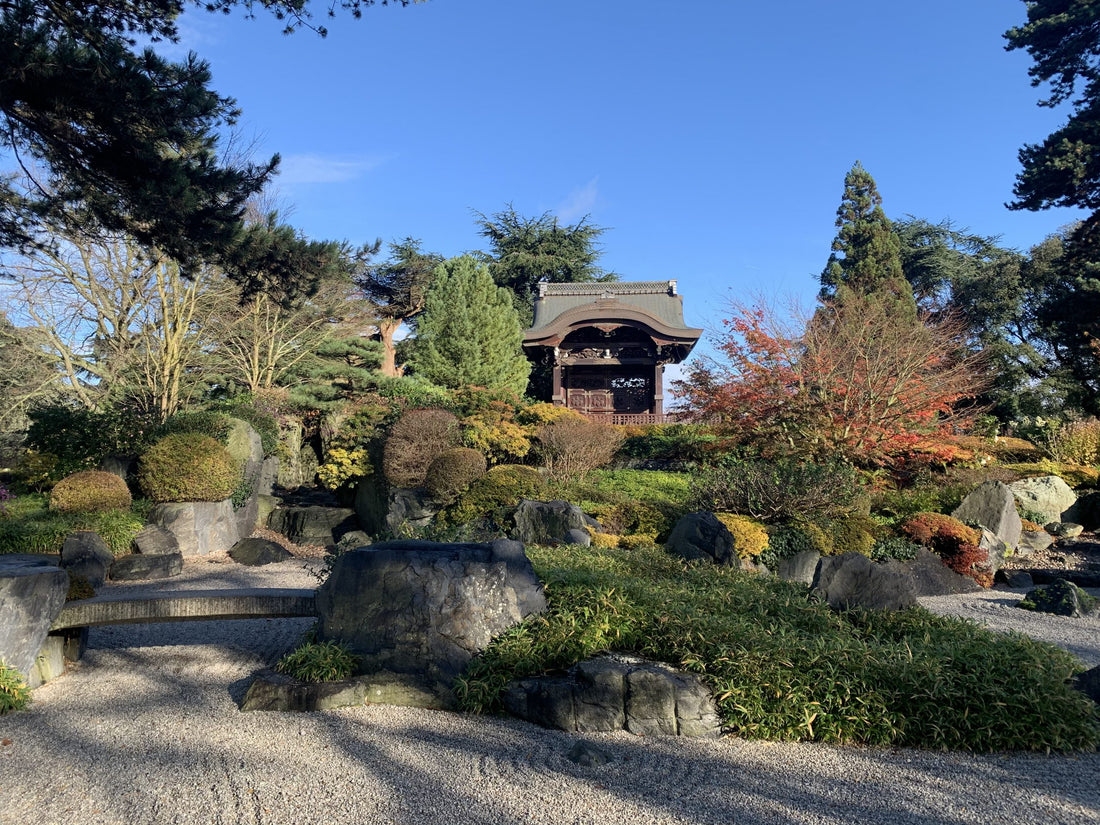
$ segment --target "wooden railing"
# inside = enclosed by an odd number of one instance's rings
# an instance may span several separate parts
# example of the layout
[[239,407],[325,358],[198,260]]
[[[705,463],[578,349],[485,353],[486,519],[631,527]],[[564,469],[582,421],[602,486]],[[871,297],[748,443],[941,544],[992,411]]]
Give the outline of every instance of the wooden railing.
[[662,414],[646,413],[633,414],[615,413],[588,413],[584,416],[591,420],[618,426],[680,423],[683,419],[679,413],[666,413]]

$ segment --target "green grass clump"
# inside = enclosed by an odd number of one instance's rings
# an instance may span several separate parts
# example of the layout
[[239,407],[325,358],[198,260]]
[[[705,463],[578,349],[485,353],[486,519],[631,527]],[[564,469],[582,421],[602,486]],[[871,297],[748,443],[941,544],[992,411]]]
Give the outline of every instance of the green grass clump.
[[13,711],[24,709],[31,701],[30,690],[24,677],[19,671],[6,665],[0,659],[0,716]]
[[658,550],[562,546],[527,548],[545,587],[551,608],[496,638],[456,684],[462,708],[473,711],[499,710],[502,691],[509,681],[570,666],[605,650],[625,651],[664,661],[700,675],[710,685],[726,729],[742,737],[981,751],[1094,749],[1100,741],[1100,721],[1095,704],[1065,683],[1081,666],[1069,653],[1019,635],[996,635],[964,620],[936,616],[918,608],[896,613],[854,611],[839,613],[807,599],[804,587],[721,567],[686,564]]
[[49,509],[47,496],[39,494],[27,494],[8,501],[9,516],[0,520],[0,554],[21,553],[59,553],[66,537],[73,531],[88,530],[98,533],[116,557],[130,552],[132,540],[145,524],[144,511],[148,502],[140,500],[135,503],[135,509],[82,513],[65,512]]
[[284,656],[277,664],[275,669],[300,681],[316,683],[338,681],[350,678],[354,674],[358,659],[342,644],[330,641],[320,642],[308,638],[294,650]]

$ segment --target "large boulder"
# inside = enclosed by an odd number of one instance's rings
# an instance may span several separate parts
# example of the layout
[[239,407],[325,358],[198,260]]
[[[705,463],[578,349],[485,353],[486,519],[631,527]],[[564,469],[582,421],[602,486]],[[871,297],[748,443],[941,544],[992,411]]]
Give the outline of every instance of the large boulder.
[[452,682],[493,637],[547,606],[540,584],[520,542],[502,539],[486,544],[450,544],[420,541],[391,541],[353,550],[337,557],[327,581],[317,590],[318,634],[321,639],[343,642],[360,658],[360,673],[396,677],[443,707],[453,704]]
[[1073,507],[1077,500],[1076,494],[1062,478],[1052,475],[1020,480],[1007,485],[1021,509],[1028,510],[1043,516],[1039,523],[1059,522],[1063,520],[1063,515]]
[[856,608],[879,610],[902,610],[916,605],[916,594],[913,581],[908,573],[883,565],[877,564],[862,554],[851,552],[822,558],[815,573],[811,588],[812,593],[825,601],[834,609],[841,610]]
[[973,490],[951,514],[954,518],[970,523],[976,523],[988,529],[1009,546],[1013,548],[1017,546],[1022,528],[1022,523],[1016,508],[1016,500],[1011,489],[1002,482],[991,480],[983,483]]
[[899,572],[909,577],[916,597],[929,596],[952,595],[979,591],[984,589],[971,578],[960,574],[946,566],[938,555],[922,547],[913,559],[907,561],[891,560],[882,564],[886,570]]
[[812,550],[805,550],[780,560],[776,566],[774,572],[777,578],[786,581],[811,585],[821,556],[819,552]]
[[268,519],[268,528],[285,536],[294,544],[305,545],[317,545],[330,548],[335,546],[344,534],[359,529],[359,522],[353,509],[317,506],[281,507],[276,509]]
[[388,495],[388,508],[384,519],[386,528],[393,534],[400,535],[404,531],[421,529],[430,525],[436,516],[443,508],[444,504],[433,497],[425,488],[390,488]]
[[35,661],[46,640],[49,629],[64,606],[69,584],[69,575],[57,566],[57,558],[30,554],[0,555],[0,634],[0,660],[30,678],[34,672]]
[[679,671],[666,664],[648,661],[637,657],[612,654],[579,663],[562,676],[542,676],[515,681],[505,689],[504,708],[514,716],[548,727],[569,731],[590,732],[628,731],[636,735],[676,735],[694,737],[715,737],[721,734],[721,725],[710,691],[697,676]]
[[228,550],[239,540],[240,536],[231,501],[227,499],[219,502],[176,502],[157,504],[150,513],[148,520],[176,537],[180,551],[184,556],[201,555]]
[[988,559],[987,565],[990,573],[994,573],[1003,566],[1006,557],[1013,554],[1013,548],[992,531],[983,527],[979,543],[979,548],[986,551]]
[[736,551],[734,537],[714,513],[702,511],[683,516],[678,520],[665,544],[666,550],[687,560],[707,559],[719,565],[726,566],[738,565],[739,561]]
[[512,532],[513,538],[526,544],[547,544],[565,541],[571,530],[585,531],[587,520],[581,508],[576,505],[560,500],[546,502],[527,500],[522,500],[514,513],[515,528]]
[[64,539],[60,560],[60,567],[70,572],[74,575],[83,577],[94,587],[101,587],[106,580],[108,571],[115,557],[104,540],[95,531],[74,531]]

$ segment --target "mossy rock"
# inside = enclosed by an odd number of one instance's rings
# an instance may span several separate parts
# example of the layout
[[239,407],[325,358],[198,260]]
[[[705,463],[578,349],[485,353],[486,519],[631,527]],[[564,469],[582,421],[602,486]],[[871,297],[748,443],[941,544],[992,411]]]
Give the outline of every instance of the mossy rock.
[[1032,590],[1016,606],[1029,610],[1074,618],[1078,618],[1095,614],[1100,608],[1100,602],[1073,583],[1063,579],[1058,579],[1052,583]]

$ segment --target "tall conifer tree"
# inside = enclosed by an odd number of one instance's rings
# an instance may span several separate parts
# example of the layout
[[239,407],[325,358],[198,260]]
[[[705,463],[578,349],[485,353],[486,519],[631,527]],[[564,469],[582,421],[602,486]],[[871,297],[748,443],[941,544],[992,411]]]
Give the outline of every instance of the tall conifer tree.
[[495,284],[487,266],[467,255],[447,260],[437,268],[426,298],[424,311],[418,322],[416,343],[410,365],[417,374],[436,384],[453,389],[476,386],[498,389],[508,388],[520,395],[525,392],[531,365],[522,351],[522,332],[510,291]]
[[825,300],[845,300],[846,293],[880,297],[892,296],[908,314],[915,314],[915,304],[911,288],[905,278],[902,270],[900,241],[882,207],[882,199],[873,178],[858,161],[846,175],[844,194],[837,215],[836,224],[838,231],[832,245],[832,253],[821,276],[821,297]]

